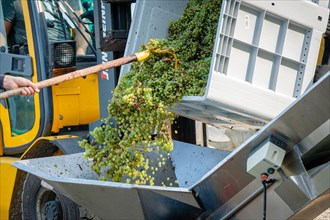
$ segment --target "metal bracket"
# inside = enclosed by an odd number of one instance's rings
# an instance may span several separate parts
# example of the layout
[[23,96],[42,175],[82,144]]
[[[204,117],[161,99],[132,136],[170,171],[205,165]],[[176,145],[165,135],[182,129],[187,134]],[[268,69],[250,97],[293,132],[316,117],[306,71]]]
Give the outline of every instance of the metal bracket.
[[31,77],[33,75],[32,66],[32,60],[30,56],[24,55],[13,54],[0,52],[0,75],[8,74],[13,74],[21,76]]
[[110,30],[112,31],[107,31],[106,35],[107,36],[103,38],[101,44],[101,49],[104,51],[124,51],[125,49],[126,44],[128,35],[128,30]]

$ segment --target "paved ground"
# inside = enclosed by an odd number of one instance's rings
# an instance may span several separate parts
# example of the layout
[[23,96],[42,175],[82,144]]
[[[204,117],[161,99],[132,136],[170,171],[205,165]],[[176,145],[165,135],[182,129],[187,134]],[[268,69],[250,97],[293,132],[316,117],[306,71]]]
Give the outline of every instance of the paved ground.
[[323,213],[313,220],[330,220],[330,208],[328,209]]

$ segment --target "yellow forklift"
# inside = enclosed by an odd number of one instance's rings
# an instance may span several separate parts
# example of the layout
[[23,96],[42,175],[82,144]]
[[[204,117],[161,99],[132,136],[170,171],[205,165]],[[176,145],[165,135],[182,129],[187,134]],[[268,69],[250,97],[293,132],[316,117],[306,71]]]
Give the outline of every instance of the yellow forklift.
[[[115,69],[93,74],[66,82],[44,89],[37,95],[26,97],[13,97],[0,101],[0,219],[80,219],[83,215],[76,204],[58,192],[50,190],[42,186],[42,182],[36,177],[17,170],[11,165],[14,161],[30,158],[35,158],[74,153],[84,151],[79,146],[78,141],[88,136],[89,130],[98,125],[100,117],[107,114],[105,106],[111,97],[111,90],[115,85],[120,71]],[[7,74],[24,77],[36,82],[101,63],[123,55],[128,30],[124,31],[129,25],[130,19],[130,4],[127,0],[122,3],[114,3],[110,6],[111,2],[89,1],[71,0],[67,1],[37,0],[0,0],[0,75]],[[26,42],[15,42],[15,25],[21,25],[25,28],[26,36]],[[16,17],[12,19],[11,30],[6,30],[7,15],[10,4],[14,4],[16,11]],[[109,47],[108,38],[115,39],[107,33],[109,28],[122,30],[116,31],[121,37],[117,37],[116,46]],[[94,12],[98,17],[98,22],[94,25]],[[103,101],[98,100],[102,94]],[[105,48],[107,52],[101,51]]]

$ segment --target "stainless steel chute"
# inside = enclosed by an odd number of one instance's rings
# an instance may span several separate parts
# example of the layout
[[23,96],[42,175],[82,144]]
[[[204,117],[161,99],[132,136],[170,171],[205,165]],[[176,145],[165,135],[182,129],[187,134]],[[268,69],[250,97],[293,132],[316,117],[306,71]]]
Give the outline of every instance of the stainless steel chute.
[[[99,181],[97,175],[90,170],[88,163],[83,159],[81,154],[26,160],[15,162],[14,166],[39,177],[48,184],[61,192],[102,219],[231,219],[261,219],[262,213],[262,192],[260,179],[254,177],[246,172],[246,163],[250,154],[258,145],[271,136],[275,137],[283,142],[286,153],[283,163],[279,170],[270,177],[277,181],[268,187],[267,215],[269,219],[286,219],[301,215],[309,219],[323,211],[312,207],[329,207],[329,199],[330,177],[329,146],[330,142],[330,71],[279,115],[265,126],[233,152],[229,153],[224,151],[206,148],[180,142],[174,142],[175,149],[171,154],[172,162],[166,165],[169,173],[157,176],[162,179],[170,175],[178,180],[178,186],[173,187],[151,186],[144,186],[120,183]],[[172,169],[175,165],[174,174]]]

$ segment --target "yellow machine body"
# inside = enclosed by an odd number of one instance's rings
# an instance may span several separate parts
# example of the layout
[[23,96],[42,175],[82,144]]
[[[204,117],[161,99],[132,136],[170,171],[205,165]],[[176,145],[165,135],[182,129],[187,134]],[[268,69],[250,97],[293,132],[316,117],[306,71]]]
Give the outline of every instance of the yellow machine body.
[[[22,181],[20,179],[19,171],[10,164],[13,162],[25,158],[51,156],[49,155],[43,155],[43,151],[36,153],[37,150],[46,146],[48,142],[58,138],[63,139],[70,139],[73,137],[67,135],[59,137],[53,137],[61,132],[61,129],[68,127],[75,127],[79,129],[80,126],[85,126],[92,122],[96,121],[100,118],[98,86],[98,75],[95,73],[83,78],[79,78],[66,82],[58,84],[49,89],[52,95],[43,97],[50,97],[48,100],[41,97],[41,94],[36,94],[28,99],[32,101],[32,105],[33,113],[31,118],[26,118],[26,120],[32,120],[30,129],[22,131],[18,131],[12,128],[12,116],[10,110],[10,99],[0,104],[0,220],[10,219],[11,215],[10,208],[14,200],[15,186]],[[40,81],[41,74],[43,74],[39,67],[41,63],[45,62],[45,59],[40,57],[35,49],[40,42],[35,38],[35,33],[33,29],[35,26],[31,13],[31,4],[30,0],[22,0],[22,6],[27,37],[27,41],[29,56],[31,59],[33,72],[31,77],[31,81],[36,82]],[[46,117],[52,117],[50,126],[48,123],[48,132],[42,132],[41,121]],[[51,111],[47,112],[43,111],[42,102],[50,106]],[[51,155],[58,155],[62,154],[60,150]],[[25,110],[22,109],[18,114],[23,114]]]

